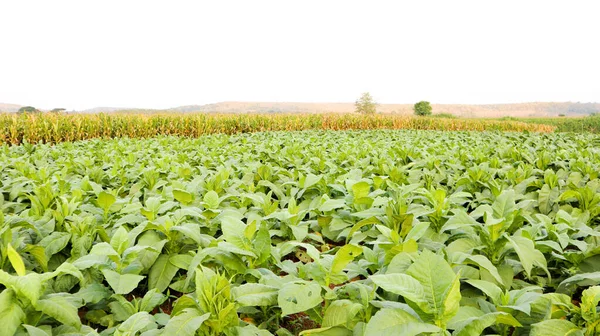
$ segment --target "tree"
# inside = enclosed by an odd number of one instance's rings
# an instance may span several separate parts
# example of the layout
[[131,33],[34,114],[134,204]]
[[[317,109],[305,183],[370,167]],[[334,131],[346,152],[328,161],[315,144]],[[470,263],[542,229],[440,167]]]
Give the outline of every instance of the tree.
[[355,112],[357,112],[363,114],[374,114],[376,113],[376,109],[377,103],[375,102],[374,101],[372,96],[368,92],[364,92],[361,96],[355,103]]
[[30,106],[26,106],[19,108],[19,109],[17,113],[21,114],[28,113],[39,113],[40,111],[34,107]]
[[62,113],[66,111],[66,109],[64,108],[55,108],[51,110],[50,113]]
[[429,102],[425,101],[420,101],[414,105],[414,113],[419,116],[424,116],[431,115],[432,113],[432,108]]

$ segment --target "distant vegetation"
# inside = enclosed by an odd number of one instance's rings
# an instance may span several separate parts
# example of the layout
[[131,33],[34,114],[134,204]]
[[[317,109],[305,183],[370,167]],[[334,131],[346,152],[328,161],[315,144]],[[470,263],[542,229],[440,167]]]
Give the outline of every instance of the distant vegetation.
[[375,114],[364,115],[348,114],[183,114],[63,114],[46,113],[42,114],[0,114],[0,143],[19,144],[26,140],[31,143],[43,142],[48,143],[82,140],[93,138],[118,138],[122,137],[145,138],[161,135],[175,135],[193,137],[209,134],[220,133],[228,134],[269,131],[293,131],[323,129],[328,130],[407,129],[435,130],[480,131],[490,130],[499,131],[519,131],[550,132],[554,131],[554,126],[512,121],[472,119],[447,119]]
[[376,111],[377,104],[372,97],[369,92],[364,92],[361,96],[355,103],[355,112],[363,114],[374,114],[378,111]]
[[[552,118],[512,118],[509,120],[518,121],[522,121],[528,123],[542,124],[555,126],[557,132],[583,132],[600,133],[600,115],[596,114],[592,114],[592,115],[580,118],[568,118],[564,117]],[[502,119],[506,120],[508,119],[504,118]]]
[[40,113],[41,111],[32,106],[26,106],[19,108],[20,109],[16,112],[20,114],[27,113]]
[[421,101],[417,103],[416,103],[413,108],[414,114],[418,116],[427,116],[432,114],[432,108],[429,102],[427,101]]

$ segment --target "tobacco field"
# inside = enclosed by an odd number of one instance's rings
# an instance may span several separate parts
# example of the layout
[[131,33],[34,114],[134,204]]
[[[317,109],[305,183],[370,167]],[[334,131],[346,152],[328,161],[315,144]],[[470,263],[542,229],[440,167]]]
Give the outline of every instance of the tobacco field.
[[600,335],[600,178],[600,136],[591,134],[553,133],[452,132],[413,130],[311,131],[205,135],[195,139],[171,136],[142,139],[94,139],[53,144],[0,145],[0,334],[5,335],[144,335],[226,335],[230,336],[297,335],[343,336],[348,335],[533,335],[537,336]]

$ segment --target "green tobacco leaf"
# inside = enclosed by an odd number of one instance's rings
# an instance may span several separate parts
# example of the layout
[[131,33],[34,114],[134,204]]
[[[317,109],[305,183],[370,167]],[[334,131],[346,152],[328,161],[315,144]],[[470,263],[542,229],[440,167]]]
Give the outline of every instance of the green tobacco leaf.
[[2,327],[2,332],[8,335],[14,335],[17,329],[25,319],[26,317],[25,313],[21,307],[18,303],[17,299],[13,290],[9,289],[4,289],[0,294],[0,324]]
[[144,311],[149,312],[162,303],[168,298],[160,292],[157,291],[157,289],[152,289],[145,294],[140,303],[139,307],[139,311]]
[[337,327],[324,327],[315,329],[305,330],[297,334],[301,336],[307,335],[305,336],[351,336],[355,334],[352,331],[344,327],[340,327],[336,326]]
[[[458,310],[461,297],[459,277],[455,274],[450,266],[443,257],[439,256],[428,250],[424,250],[415,261],[408,269],[406,273],[421,283],[424,289],[424,296],[428,306],[423,311],[433,315],[438,325],[444,325]],[[419,305],[423,309],[424,305]]]
[[70,240],[72,236],[68,233],[62,232],[53,232],[48,236],[45,237],[37,244],[44,247],[47,258],[49,259],[55,254],[61,251],[66,247]]
[[546,183],[538,192],[538,205],[539,209],[542,214],[549,214],[552,210],[552,208],[559,196],[559,192],[557,188],[551,189]]
[[247,283],[232,289],[232,295],[237,302],[243,306],[269,306],[277,304],[278,289],[277,288],[261,284]]
[[583,331],[574,324],[566,320],[550,319],[532,325],[530,335],[533,336],[582,336],[584,335]]
[[574,290],[575,285],[582,286],[588,286],[600,284],[600,272],[593,272],[591,273],[585,273],[577,274],[562,281],[559,285],[557,289],[557,293],[569,293]]
[[98,205],[106,212],[108,212],[110,208],[116,201],[116,197],[113,195],[104,191],[103,191],[98,194],[97,201]]
[[10,242],[7,246],[7,252],[8,258],[11,264],[19,276],[23,276],[27,273],[26,272],[25,266],[23,260],[17,251],[11,246]]
[[536,249],[533,241],[525,237],[519,236],[515,236],[511,237],[507,236],[506,237],[513,247],[519,258],[529,279],[531,277],[531,273],[533,266],[537,266],[542,268],[548,273],[546,260],[544,256],[540,251]]
[[1,270],[0,271],[0,282],[8,288],[12,288],[18,295],[26,298],[30,300],[34,305],[42,294],[42,287],[43,275],[35,273],[30,273],[24,276],[13,276]]
[[361,304],[347,300],[336,300],[331,303],[325,312],[323,319],[322,326],[325,327],[343,326],[349,328],[353,328],[353,320],[355,317],[363,308]]
[[492,301],[496,303],[500,303],[500,299],[503,293],[502,289],[495,284],[484,280],[471,279],[473,280],[467,280],[466,282],[471,285],[480,290],[485,294],[492,299]]
[[502,218],[508,218],[512,217],[512,212],[516,209],[515,198],[515,194],[514,190],[505,190],[497,197],[492,206],[493,214],[494,212],[494,217],[501,219]]
[[350,244],[347,244],[340,248],[335,255],[331,268],[331,273],[336,274],[341,273],[348,263],[349,263],[361,254],[362,254],[362,248],[358,246]]
[[44,272],[48,272],[48,258],[45,251],[45,248],[41,246],[37,245],[27,245],[25,250],[23,251],[29,253],[30,255],[34,257],[34,258],[41,267]]
[[366,326],[365,335],[390,336],[402,335],[405,336],[415,336],[424,333],[430,333],[441,332],[440,328],[434,325],[421,322],[416,318],[407,312],[399,309],[392,309],[384,308],[374,315]]
[[[185,205],[186,205],[190,204],[193,200],[193,195],[190,193],[186,191],[179,189],[173,189],[173,195],[176,200]],[[218,195],[217,198],[218,200]]]
[[215,191],[211,190],[204,195],[203,200],[203,201],[209,209],[217,209],[220,203],[218,194]]
[[202,315],[197,309],[191,308],[185,309],[179,314],[171,318],[165,327],[163,334],[165,335],[192,336],[196,335],[196,331],[200,328],[204,321],[205,321],[209,318],[211,314],[207,313]]
[[319,211],[323,212],[327,212],[335,209],[344,207],[346,203],[344,199],[330,199],[326,201],[319,207]]
[[409,275],[397,273],[391,273],[393,274],[377,275],[373,275],[369,277],[377,286],[389,292],[403,296],[406,299],[418,304],[426,304],[425,290],[421,283]]
[[64,324],[79,328],[81,327],[81,322],[78,313],[78,307],[74,306],[70,300],[63,296],[52,296],[38,300],[35,306],[38,310]]
[[106,287],[100,283],[94,283],[90,284],[80,290],[74,295],[81,299],[87,304],[90,303],[94,303],[94,304],[99,302],[103,299],[105,299],[111,296],[111,291]]
[[593,322],[597,320],[598,316],[597,309],[598,304],[600,301],[600,286],[593,286],[583,291],[581,297],[581,310],[582,316],[585,320],[589,322]]
[[357,200],[368,196],[370,191],[370,185],[366,182],[365,183],[364,181],[353,184],[352,187],[353,194],[355,201]]
[[148,277],[148,287],[151,289],[156,289],[160,292],[164,292],[171,283],[179,268],[171,263],[170,260],[171,256],[166,254],[161,254],[151,268]]
[[139,282],[143,280],[144,276],[132,274],[120,274],[111,270],[103,269],[102,272],[106,280],[116,294],[127,294],[134,290],[138,286]]
[[40,328],[33,326],[25,324],[21,325],[26,329],[29,336],[52,336],[52,333],[51,328],[48,333],[44,330]]
[[139,332],[143,330],[154,329],[156,328],[156,324],[152,316],[146,312],[138,312],[130,317],[119,326],[116,331],[115,336],[135,336]]
[[232,215],[224,215],[221,219],[221,229],[223,233],[223,238],[229,243],[241,249],[245,249],[246,248],[244,232],[246,228],[246,224],[245,224],[238,218]]
[[279,290],[277,303],[282,310],[282,316],[306,311],[320,304],[323,300],[321,294],[321,288],[319,284],[314,282],[300,281],[296,282],[287,283]]

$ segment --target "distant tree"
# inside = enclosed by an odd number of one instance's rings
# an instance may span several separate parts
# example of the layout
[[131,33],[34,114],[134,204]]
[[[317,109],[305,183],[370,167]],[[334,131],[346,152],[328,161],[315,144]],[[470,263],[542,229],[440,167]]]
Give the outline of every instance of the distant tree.
[[28,113],[39,113],[40,111],[34,107],[32,106],[24,106],[19,109],[17,113],[21,114]]
[[355,103],[355,112],[363,114],[375,114],[376,112],[376,108],[377,104],[374,100],[370,93],[366,92],[361,95],[361,96]]
[[432,113],[432,108],[429,102],[425,101],[421,101],[415,104],[413,109],[415,114],[419,116],[424,116],[431,115]]
[[64,108],[55,108],[51,110],[50,113],[62,113],[66,111],[66,109]]

